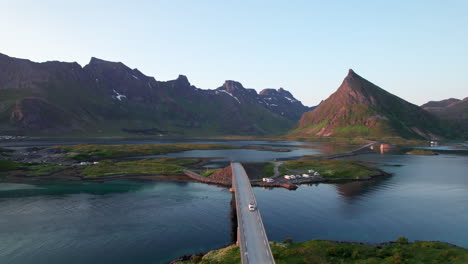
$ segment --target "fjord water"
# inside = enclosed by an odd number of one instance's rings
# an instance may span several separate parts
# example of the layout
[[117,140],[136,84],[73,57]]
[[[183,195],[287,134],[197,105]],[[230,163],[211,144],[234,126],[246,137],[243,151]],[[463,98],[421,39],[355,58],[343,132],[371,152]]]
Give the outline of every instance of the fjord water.
[[288,236],[300,241],[316,238],[335,240],[369,242],[373,243],[394,240],[402,235],[412,240],[437,240],[451,243],[468,248],[468,156],[446,155],[431,156],[385,155],[370,154],[351,158],[365,160],[394,175],[370,181],[341,184],[322,184],[300,188],[294,192],[278,189],[272,191],[255,188],[257,200],[262,203],[262,214],[265,226],[271,240],[281,240]]
[[[0,263],[163,263],[184,254],[206,251],[224,246],[230,242],[230,202],[232,195],[224,188],[197,183],[177,182],[146,182],[123,180],[101,183],[50,181],[0,183]],[[413,156],[403,155],[382,155],[370,154],[354,157],[393,173],[393,176],[366,182],[302,186],[295,191],[254,188],[269,239],[279,241],[287,237],[300,241],[319,238],[324,239],[369,242],[383,242],[404,236],[412,240],[440,240],[468,248],[468,155]]]
[[78,183],[58,181],[35,185],[0,183],[0,263],[160,263],[187,253],[205,251],[228,244],[230,240],[230,205],[231,195],[227,189],[196,183],[120,181],[101,183]]

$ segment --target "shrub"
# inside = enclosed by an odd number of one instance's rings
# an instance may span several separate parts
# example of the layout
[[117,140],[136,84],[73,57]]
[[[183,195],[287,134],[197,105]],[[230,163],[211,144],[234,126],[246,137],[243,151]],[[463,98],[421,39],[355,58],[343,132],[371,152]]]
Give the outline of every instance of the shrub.
[[200,263],[202,260],[202,256],[198,255],[196,255],[192,257],[191,262],[194,263]]
[[397,238],[396,242],[400,244],[408,244],[408,239],[404,237],[400,237],[398,238]]

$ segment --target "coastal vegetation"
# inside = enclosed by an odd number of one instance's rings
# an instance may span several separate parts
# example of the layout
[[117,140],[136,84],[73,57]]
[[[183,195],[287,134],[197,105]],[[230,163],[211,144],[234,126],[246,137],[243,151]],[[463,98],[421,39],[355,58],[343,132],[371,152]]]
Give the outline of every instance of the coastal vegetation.
[[408,155],[426,155],[424,156],[438,155],[438,154],[430,150],[424,149],[414,149],[405,153]]
[[0,170],[9,170],[17,168],[20,166],[18,163],[8,160],[0,160]]
[[61,165],[53,163],[18,163],[11,161],[0,161],[0,171],[4,171],[3,176],[6,172],[10,172],[14,175],[29,176],[43,176],[50,175],[68,169],[73,170],[75,175],[85,178],[100,178],[120,176],[132,176],[155,175],[181,175],[188,165],[196,164],[201,161],[197,159],[158,158],[160,159],[126,160],[119,160],[111,159],[101,160],[98,164],[82,165]]
[[216,169],[210,169],[204,170],[201,174],[202,176],[207,177],[208,177],[214,173],[222,169],[218,168]]
[[13,161],[7,160],[0,160],[0,171],[8,171],[15,170],[20,174],[26,176],[41,176],[50,174],[65,169],[67,166],[51,163],[18,163]]
[[[395,242],[376,245],[364,245],[357,243],[347,243],[318,240],[314,240],[297,243],[285,243],[271,242],[270,244],[276,263],[280,264],[285,263],[291,264],[308,263],[331,264],[331,263],[362,264],[402,264],[406,263],[417,264],[460,264],[468,262],[468,249],[456,247],[440,242],[431,242],[419,241],[411,243],[405,238],[401,237]],[[231,245],[225,248],[208,252],[202,257],[199,256],[187,261],[178,263],[222,264],[240,263],[240,251],[238,246]]]
[[87,166],[82,170],[81,175],[86,178],[92,178],[105,177],[129,175],[133,176],[142,175],[178,175],[183,174],[183,170],[186,169],[186,165],[198,162],[198,159],[188,159],[166,158],[161,158],[159,159],[147,159],[131,161],[104,160],[95,165]]
[[266,163],[263,167],[262,170],[263,175],[267,177],[272,177],[274,174],[274,170],[275,164],[271,162]]
[[155,155],[159,155],[174,152],[178,152],[192,150],[204,150],[227,149],[232,149],[241,148],[241,147],[224,144],[204,144],[182,143],[177,143],[175,144],[156,144],[112,145],[103,145],[85,144],[66,146],[60,146],[56,147],[66,152],[73,153],[68,156],[69,158],[81,161],[82,160],[86,160],[110,158],[114,158],[134,156]]
[[29,163],[25,164],[21,164],[19,168],[23,169],[21,174],[25,175],[26,176],[42,176],[47,175],[58,172],[68,167],[69,166],[65,166],[51,163]]
[[364,178],[369,177],[378,173],[378,170],[364,166],[354,161],[335,160],[319,159],[303,159],[301,160],[295,160],[285,161],[283,167],[280,171],[283,173],[288,173],[288,171],[296,171],[307,172],[307,170],[312,169],[319,172],[324,179],[335,179],[339,178],[348,179]]

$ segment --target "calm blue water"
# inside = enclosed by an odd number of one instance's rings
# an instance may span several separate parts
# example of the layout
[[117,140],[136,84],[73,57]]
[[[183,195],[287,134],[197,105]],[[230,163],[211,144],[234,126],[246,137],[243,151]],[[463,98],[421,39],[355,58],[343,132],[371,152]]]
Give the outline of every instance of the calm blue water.
[[[343,184],[324,184],[302,187],[295,191],[277,189],[270,191],[255,187],[257,199],[261,205],[262,215],[270,240],[281,240],[288,236],[300,241],[312,238],[368,242],[379,242],[393,240],[402,235],[412,240],[438,240],[452,243],[468,248],[468,157],[451,155],[427,156],[392,155],[376,155],[372,154],[358,157],[373,163],[388,172],[393,172],[393,176],[372,181]],[[398,167],[392,165],[403,165]]]
[[215,144],[226,144],[239,146],[248,145],[284,146],[298,146],[302,145],[309,146],[315,146],[320,145],[320,143],[310,142],[279,141],[257,140],[235,140],[213,139],[173,139],[169,138],[153,139],[114,139],[111,138],[107,139],[75,139],[71,140],[61,139],[27,139],[29,140],[0,141],[0,147],[45,146],[65,145],[84,144],[102,144],[106,145],[123,144],[163,144],[186,143]]
[[292,151],[286,152],[277,152],[247,149],[237,149],[215,150],[193,150],[174,153],[170,153],[162,155],[158,155],[142,156],[137,158],[160,158],[164,157],[183,158],[219,158],[215,161],[224,162],[229,161],[248,162],[262,162],[271,161],[275,159],[279,160],[297,158],[307,155],[321,154],[320,149],[308,148],[298,148],[286,147]]
[[230,205],[231,195],[227,189],[195,183],[148,182],[126,181],[114,181],[102,184],[96,183],[79,183],[53,182],[46,185],[35,185],[0,183],[0,263],[160,263],[187,253],[205,251],[228,244],[230,240]]
[[[196,183],[120,181],[101,183],[88,183],[57,181],[37,181],[19,184],[0,182],[0,263],[163,263],[183,254],[205,251],[223,246],[230,242],[230,204],[231,194],[224,188]],[[368,154],[357,157],[393,173],[393,176],[374,181],[344,184],[324,184],[301,187],[295,191],[280,189],[269,190],[254,188],[269,239],[280,241],[287,237],[300,241],[318,238],[370,242],[382,242],[405,236],[412,240],[441,240],[468,248],[468,156],[444,155],[432,156],[383,155]]]

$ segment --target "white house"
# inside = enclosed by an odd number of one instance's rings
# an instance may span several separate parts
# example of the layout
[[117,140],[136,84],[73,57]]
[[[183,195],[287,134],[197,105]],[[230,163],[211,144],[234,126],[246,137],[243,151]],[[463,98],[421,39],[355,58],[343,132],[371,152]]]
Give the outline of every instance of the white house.
[[293,175],[285,175],[284,178],[290,180],[297,178]]
[[268,183],[274,182],[274,179],[268,178],[263,178],[263,182],[270,182]]
[[309,174],[302,174],[302,177],[307,178],[311,177],[310,176]]
[[308,170],[308,173],[312,173],[316,172],[312,169]]
[[314,176],[320,176],[320,173],[318,172],[314,172]]

